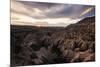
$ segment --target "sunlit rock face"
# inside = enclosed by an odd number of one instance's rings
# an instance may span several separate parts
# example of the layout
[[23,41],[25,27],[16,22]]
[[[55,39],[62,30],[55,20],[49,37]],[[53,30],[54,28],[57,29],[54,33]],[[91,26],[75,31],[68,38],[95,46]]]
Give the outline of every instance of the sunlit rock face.
[[26,26],[11,26],[11,65],[14,66],[34,65],[47,64],[64,63],[82,62],[96,61],[95,60],[95,17],[87,17],[77,23],[69,25],[70,26],[64,27],[44,27]]

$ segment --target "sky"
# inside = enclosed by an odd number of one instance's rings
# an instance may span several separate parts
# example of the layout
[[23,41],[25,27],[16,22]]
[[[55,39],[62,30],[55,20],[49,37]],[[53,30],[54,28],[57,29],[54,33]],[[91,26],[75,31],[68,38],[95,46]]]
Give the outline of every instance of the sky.
[[70,24],[76,23],[86,17],[95,16],[95,6],[91,5],[85,5],[73,4],[69,4],[53,3],[45,3],[41,2],[25,1],[19,1],[11,0],[11,25],[21,25],[36,26],[60,26],[64,27]]

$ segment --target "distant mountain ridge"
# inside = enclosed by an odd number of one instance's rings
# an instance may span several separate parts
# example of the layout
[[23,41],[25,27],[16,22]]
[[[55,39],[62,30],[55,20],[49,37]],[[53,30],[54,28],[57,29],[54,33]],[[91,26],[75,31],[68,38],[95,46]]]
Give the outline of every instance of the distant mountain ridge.
[[93,17],[88,17],[83,19],[76,24],[87,23],[91,23],[95,22],[95,16],[91,16]]
[[67,30],[72,29],[76,29],[74,28],[79,29],[80,29],[81,26],[82,28],[85,27],[87,28],[89,25],[95,25],[95,16],[92,17],[89,17],[85,18],[74,24],[72,24],[68,25],[65,29]]

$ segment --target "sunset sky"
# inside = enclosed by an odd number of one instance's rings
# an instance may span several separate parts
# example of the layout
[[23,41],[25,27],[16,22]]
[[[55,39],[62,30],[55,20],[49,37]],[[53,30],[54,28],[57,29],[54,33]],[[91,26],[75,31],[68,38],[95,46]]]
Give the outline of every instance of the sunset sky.
[[51,3],[44,3],[40,2],[24,1],[16,1],[12,0],[11,3],[11,25],[24,25],[39,26],[66,26],[70,24],[75,23],[86,17],[90,16],[94,16],[95,14],[95,7],[91,5],[81,5],[71,4],[67,4]]

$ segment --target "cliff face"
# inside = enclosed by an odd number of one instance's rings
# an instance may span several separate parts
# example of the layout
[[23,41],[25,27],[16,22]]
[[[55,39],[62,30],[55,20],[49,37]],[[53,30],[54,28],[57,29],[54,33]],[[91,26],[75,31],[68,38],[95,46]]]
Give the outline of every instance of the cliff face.
[[45,64],[65,63],[78,62],[82,62],[95,61],[95,17],[89,17],[82,20],[75,24],[72,24],[68,26],[65,28],[53,28],[55,27],[49,28],[41,28],[31,27],[27,27],[11,26],[11,65],[16,66],[32,65]]

